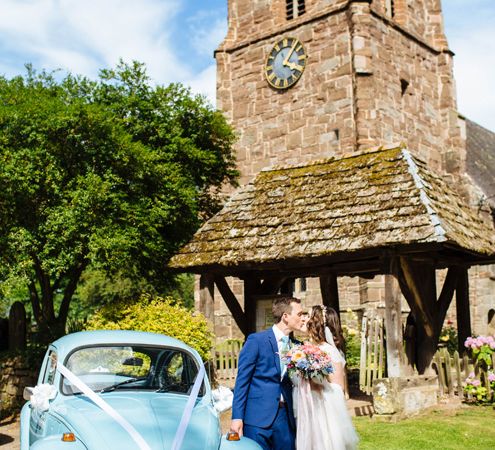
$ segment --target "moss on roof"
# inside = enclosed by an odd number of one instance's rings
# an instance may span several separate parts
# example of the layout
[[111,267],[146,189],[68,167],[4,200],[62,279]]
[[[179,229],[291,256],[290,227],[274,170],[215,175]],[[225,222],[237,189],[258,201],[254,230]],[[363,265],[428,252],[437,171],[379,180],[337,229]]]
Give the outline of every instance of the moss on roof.
[[256,178],[232,196],[221,211],[202,226],[187,245],[171,260],[169,267],[194,270],[210,266],[239,267],[260,263],[325,256],[338,252],[350,252],[400,244],[449,243],[461,249],[481,255],[493,255],[495,251],[495,237],[493,228],[484,223],[473,211],[466,207],[457,193],[439,176],[430,171],[423,162],[416,159],[405,149],[396,148],[370,152],[339,159],[330,159],[297,166],[273,168],[260,172]]

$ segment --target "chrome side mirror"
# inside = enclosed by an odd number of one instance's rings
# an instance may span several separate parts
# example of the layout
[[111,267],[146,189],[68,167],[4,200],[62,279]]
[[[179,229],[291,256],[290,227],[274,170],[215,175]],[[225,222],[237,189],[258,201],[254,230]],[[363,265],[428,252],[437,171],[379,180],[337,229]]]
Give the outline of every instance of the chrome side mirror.
[[33,393],[33,387],[25,387],[23,392],[23,396],[24,400],[29,401],[31,400],[31,397]]

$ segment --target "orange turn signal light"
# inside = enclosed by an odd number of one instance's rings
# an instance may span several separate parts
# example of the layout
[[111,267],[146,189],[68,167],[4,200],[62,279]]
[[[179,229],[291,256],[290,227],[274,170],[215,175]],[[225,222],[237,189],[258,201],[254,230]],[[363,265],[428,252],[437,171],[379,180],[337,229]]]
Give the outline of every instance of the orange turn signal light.
[[75,437],[74,433],[70,432],[71,433],[63,433],[62,438],[61,440],[64,442],[74,442],[76,441],[76,437]]
[[226,440],[231,441],[239,441],[240,439],[239,435],[237,432],[229,431],[226,436]]

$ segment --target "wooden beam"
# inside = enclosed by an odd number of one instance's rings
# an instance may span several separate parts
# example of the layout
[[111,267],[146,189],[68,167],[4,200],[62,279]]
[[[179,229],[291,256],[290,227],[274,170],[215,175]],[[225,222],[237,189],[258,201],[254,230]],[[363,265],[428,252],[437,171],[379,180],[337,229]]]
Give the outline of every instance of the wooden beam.
[[257,296],[260,292],[261,283],[259,279],[254,277],[252,278],[248,278],[244,280],[244,306],[247,335],[256,331],[256,322]]
[[403,340],[401,314],[401,293],[397,277],[393,275],[385,275],[385,323],[386,337],[387,359],[387,368],[389,377],[398,377],[404,375],[402,368],[403,354]]
[[462,268],[459,272],[456,290],[456,309],[457,317],[458,339],[458,347],[460,355],[465,351],[464,344],[467,337],[471,336],[471,325],[469,301],[469,285],[468,272],[467,268]]
[[214,324],[214,280],[212,274],[204,274],[200,276],[199,304],[199,309],[212,324]]
[[225,278],[219,276],[215,276],[214,281],[221,295],[227,306],[235,321],[242,333],[246,336],[249,334],[245,315],[237,299],[231,290]]
[[336,311],[340,319],[340,310],[339,297],[337,277],[334,273],[319,276],[320,283],[320,287],[322,298],[323,303],[325,306],[333,308]]
[[442,290],[437,302],[437,322],[436,326],[441,329],[454,294],[458,280],[459,274],[462,269],[457,266],[449,268],[443,285]]
[[[427,280],[422,279],[405,257],[399,257],[400,263],[401,274],[399,275],[405,285],[400,287],[409,292],[407,292],[406,298],[412,310],[413,310],[417,320],[421,320],[427,336],[431,338],[435,335],[434,326],[435,322],[431,310],[432,305],[429,305],[429,300],[436,301],[436,295],[431,299],[425,298],[425,289],[421,289],[421,288]],[[412,296],[413,302],[409,303]]]
[[260,288],[260,295],[273,295],[277,293],[281,286],[286,280],[286,277],[278,276],[268,276],[262,281]]

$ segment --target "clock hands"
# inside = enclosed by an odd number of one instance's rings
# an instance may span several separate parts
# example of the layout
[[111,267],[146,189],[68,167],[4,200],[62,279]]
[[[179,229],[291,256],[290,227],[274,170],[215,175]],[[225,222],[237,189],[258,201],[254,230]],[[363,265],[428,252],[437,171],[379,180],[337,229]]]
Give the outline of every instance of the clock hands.
[[287,67],[292,68],[291,66],[295,64],[294,63],[290,63],[289,60],[289,59],[294,51],[296,46],[298,42],[295,38],[294,41],[282,64]]
[[286,66],[290,68],[292,70],[297,70],[301,72],[303,71],[303,66],[300,65],[296,63],[287,62]]

